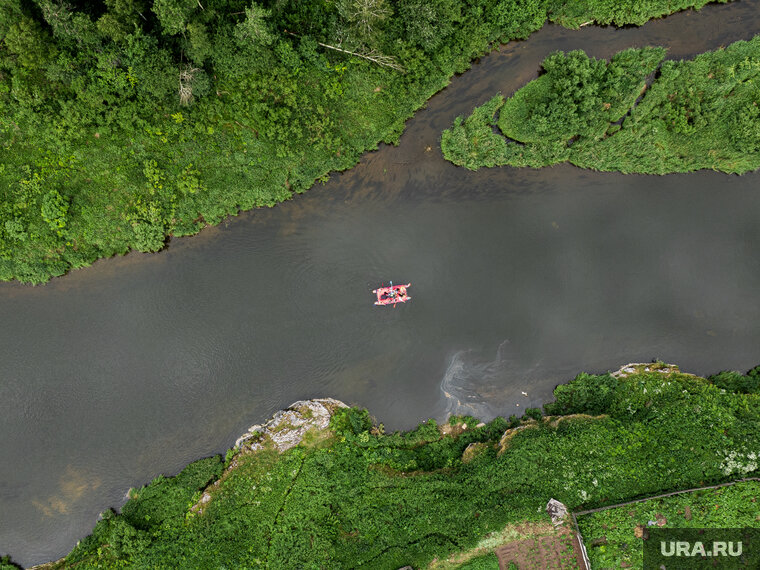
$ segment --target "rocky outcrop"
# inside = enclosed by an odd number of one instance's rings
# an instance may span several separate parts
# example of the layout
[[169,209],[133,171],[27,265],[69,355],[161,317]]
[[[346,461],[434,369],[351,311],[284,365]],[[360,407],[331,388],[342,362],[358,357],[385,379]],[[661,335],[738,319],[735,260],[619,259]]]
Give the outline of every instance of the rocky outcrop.
[[502,436],[499,442],[499,454],[503,453],[507,448],[511,439],[520,431],[528,428],[532,428],[537,427],[538,423],[534,420],[528,420],[522,425],[512,428],[506,430]]
[[625,378],[634,374],[649,373],[659,373],[665,375],[678,374],[688,376],[695,376],[691,374],[681,372],[678,366],[661,362],[653,362],[649,363],[630,363],[611,373],[614,378]]
[[305,435],[312,430],[327,430],[331,416],[337,409],[349,407],[344,403],[331,397],[322,399],[300,400],[277,412],[266,423],[253,425],[241,436],[236,440],[234,448],[235,456],[221,477],[205,489],[197,503],[190,508],[192,513],[202,514],[229,471],[238,467],[238,455],[251,453],[268,446],[273,447],[281,453],[296,446],[303,441]]
[[236,440],[235,449],[241,449],[246,448],[252,451],[262,448],[267,442],[271,442],[278,451],[283,452],[299,444],[307,432],[313,429],[324,430],[329,426],[330,418],[336,409],[348,407],[344,402],[330,398],[297,401],[286,408],[277,412],[270,420],[263,424],[253,425],[240,437]]

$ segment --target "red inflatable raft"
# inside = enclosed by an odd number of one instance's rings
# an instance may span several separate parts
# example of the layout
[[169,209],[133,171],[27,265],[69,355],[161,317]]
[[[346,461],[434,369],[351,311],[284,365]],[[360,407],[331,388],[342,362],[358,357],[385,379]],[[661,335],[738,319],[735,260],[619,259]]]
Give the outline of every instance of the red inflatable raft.
[[373,291],[377,296],[377,301],[373,304],[378,305],[387,305],[408,302],[411,298],[408,294],[407,289],[411,284],[409,283],[405,285],[393,285],[386,287],[382,287]]

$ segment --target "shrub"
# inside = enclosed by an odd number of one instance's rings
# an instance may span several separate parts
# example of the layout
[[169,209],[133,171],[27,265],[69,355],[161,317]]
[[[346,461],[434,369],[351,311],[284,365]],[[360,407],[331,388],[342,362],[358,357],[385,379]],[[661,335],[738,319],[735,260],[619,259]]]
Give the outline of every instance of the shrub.
[[582,373],[569,383],[557,386],[554,392],[555,401],[544,406],[546,413],[550,415],[561,415],[579,413],[587,413],[596,415],[609,412],[610,408],[615,396],[615,391],[619,385],[618,380],[609,374],[601,375],[591,375]]
[[453,163],[474,171],[483,166],[490,167],[507,163],[507,144],[504,138],[493,132],[493,127],[496,123],[495,115],[504,103],[504,96],[497,95],[483,105],[475,108],[470,116],[465,119],[461,117],[457,117],[452,128],[443,131],[441,139],[441,148],[445,158]]
[[541,420],[543,414],[539,408],[527,408],[524,413],[525,417],[533,419],[537,421]]
[[330,426],[336,433],[344,435],[349,434],[357,435],[370,430],[372,426],[371,416],[367,410],[352,407],[350,408],[339,408],[333,415],[330,422]]
[[726,390],[732,392],[748,394],[752,393],[756,394],[760,393],[760,375],[757,368],[755,368],[745,375],[735,371],[725,371],[709,377],[709,380],[718,387]]

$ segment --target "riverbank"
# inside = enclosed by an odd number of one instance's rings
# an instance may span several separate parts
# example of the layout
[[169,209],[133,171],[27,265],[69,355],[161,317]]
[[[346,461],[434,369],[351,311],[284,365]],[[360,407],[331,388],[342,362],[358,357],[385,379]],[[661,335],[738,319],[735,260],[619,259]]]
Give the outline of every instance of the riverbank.
[[[760,35],[749,41],[739,41],[717,51],[704,53],[689,61],[664,61],[664,48],[629,49],[616,54],[609,62],[589,57],[581,51],[552,54],[541,64],[545,73],[520,89],[509,98],[497,95],[466,118],[458,117],[453,126],[442,133],[441,147],[447,160],[471,170],[502,165],[538,167],[567,162],[582,168],[629,173],[663,174],[708,169],[739,174],[760,168],[760,115],[754,85],[760,72]],[[492,128],[498,124],[501,136]]]
[[388,433],[365,411],[330,399],[298,402],[263,425],[253,426],[227,454],[194,462],[174,478],[160,477],[144,488],[132,492],[120,515],[108,510],[92,532],[64,559],[44,568],[181,565],[188,568],[231,566],[325,565],[333,567],[417,567],[476,546],[483,537],[513,523],[544,523],[543,506],[553,497],[574,511],[665,492],[754,475],[759,468],[750,456],[760,446],[760,371],[722,373],[706,379],[680,372],[676,366],[655,363],[627,365],[614,374],[579,376],[555,389],[555,402],[527,410],[522,418],[497,418],[485,424],[472,417],[452,417],[443,425],[430,420],[407,432]]
[[573,28],[592,22],[618,25],[636,24],[680,10],[705,6],[705,0],[618,2],[613,8],[603,2],[547,0],[530,3],[488,0],[472,0],[463,4],[405,2],[395,14],[386,5],[361,26],[349,2],[301,8],[282,5],[269,9],[237,3],[167,9],[162,3],[138,13],[132,4],[88,12],[71,9],[37,11],[15,2],[6,5],[0,66],[0,139],[3,144],[0,180],[0,279],[39,283],[102,258],[134,251],[156,252],[164,247],[167,237],[190,235],[241,211],[281,203],[335,172],[354,167],[363,152],[398,141],[406,120],[457,73],[465,72],[472,60],[508,40],[525,38],[549,21]]

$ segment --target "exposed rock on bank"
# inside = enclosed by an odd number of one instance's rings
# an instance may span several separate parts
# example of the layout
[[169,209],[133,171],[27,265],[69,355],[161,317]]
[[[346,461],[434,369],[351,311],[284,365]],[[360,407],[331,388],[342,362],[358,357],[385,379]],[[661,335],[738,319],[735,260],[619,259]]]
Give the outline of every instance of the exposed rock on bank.
[[297,445],[302,441],[305,434],[312,429],[325,430],[329,425],[330,418],[336,409],[349,407],[344,403],[330,397],[321,399],[303,400],[295,402],[285,409],[276,412],[270,420],[263,424],[257,424],[250,427],[247,432],[236,440],[235,448],[242,450],[244,447],[252,451],[260,450],[269,440],[281,453]]
[[645,373],[659,373],[667,376],[673,374],[697,377],[692,374],[681,372],[678,366],[673,364],[668,364],[661,362],[652,362],[650,363],[630,363],[611,373],[614,378],[625,378],[631,375]]

